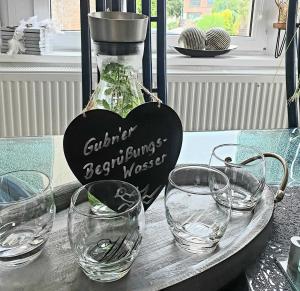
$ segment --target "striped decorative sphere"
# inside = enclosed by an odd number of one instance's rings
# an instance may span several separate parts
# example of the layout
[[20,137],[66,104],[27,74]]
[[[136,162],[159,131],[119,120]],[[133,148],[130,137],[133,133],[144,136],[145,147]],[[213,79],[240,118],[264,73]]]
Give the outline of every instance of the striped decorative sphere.
[[231,38],[228,32],[221,28],[214,28],[207,31],[206,36],[206,49],[209,50],[224,50],[229,48],[231,42]]
[[178,41],[179,46],[182,47],[190,49],[202,50],[205,49],[206,39],[206,33],[197,28],[193,27],[185,29],[182,33],[181,33],[179,38]]

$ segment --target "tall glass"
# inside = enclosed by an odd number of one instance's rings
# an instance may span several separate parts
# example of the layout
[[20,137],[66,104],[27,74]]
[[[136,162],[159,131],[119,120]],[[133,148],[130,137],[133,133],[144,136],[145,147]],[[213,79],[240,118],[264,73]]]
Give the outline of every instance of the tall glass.
[[42,251],[51,231],[55,214],[55,206],[49,177],[43,173],[36,171],[24,171],[11,172],[0,176],[0,266],[5,267],[15,267],[24,265],[29,263],[38,257]]
[[[224,234],[230,219],[231,212],[230,207],[225,207],[217,202],[219,197],[226,201],[230,206],[231,200],[229,181],[225,174],[217,170],[204,165],[190,165],[188,166],[181,166],[174,169],[170,174],[168,183],[165,194],[165,201],[166,215],[169,226],[177,244],[184,249],[193,253],[209,253],[214,251],[218,243]],[[213,181],[213,185],[209,184]]]
[[[138,254],[140,247],[145,224],[144,210],[140,193],[135,187],[128,183],[115,180],[93,182],[82,187],[72,196],[68,219],[68,230],[70,243],[77,261],[84,272],[90,279],[103,282],[109,282],[117,280],[126,275],[129,271],[133,262]],[[121,204],[114,204],[119,201]]]
[[[258,150],[252,147],[236,144],[223,144],[214,148],[210,159],[210,166],[217,168],[221,171],[226,174],[229,179],[232,191],[232,208],[239,210],[250,210],[254,208],[262,197],[262,193],[265,185],[265,159],[262,153]],[[227,205],[226,201],[219,200],[220,204]]]

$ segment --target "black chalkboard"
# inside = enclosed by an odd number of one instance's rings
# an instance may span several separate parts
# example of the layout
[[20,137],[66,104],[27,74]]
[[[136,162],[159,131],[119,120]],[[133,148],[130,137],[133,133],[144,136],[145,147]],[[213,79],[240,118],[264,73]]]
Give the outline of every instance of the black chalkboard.
[[[140,190],[145,210],[150,206],[167,182],[169,173],[175,166],[181,149],[183,133],[181,121],[175,111],[163,103],[159,106],[154,102],[149,102],[139,106],[130,112],[125,119],[113,112],[99,109],[89,111],[76,117],[69,125],[64,136],[64,151],[66,159],[72,171],[79,181],[84,184],[99,180],[120,180],[128,182],[134,185]],[[97,197],[101,201],[105,203],[114,197]],[[110,201],[110,207],[117,201]]]

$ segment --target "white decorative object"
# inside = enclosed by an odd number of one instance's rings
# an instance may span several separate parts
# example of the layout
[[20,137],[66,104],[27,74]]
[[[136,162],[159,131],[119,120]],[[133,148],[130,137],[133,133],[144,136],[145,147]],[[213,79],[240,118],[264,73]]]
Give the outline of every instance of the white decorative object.
[[2,40],[1,53],[7,53],[8,55],[23,54],[31,54],[40,55],[45,54],[51,51],[50,40],[51,35],[58,32],[53,23],[52,20],[48,20],[38,21],[36,16],[34,16],[25,21],[21,19],[19,27],[1,27],[1,38]]
[[228,32],[226,31],[222,28],[214,28],[207,31],[206,36],[206,49],[209,50],[223,50],[228,49],[231,43],[231,38]]
[[201,30],[197,28],[193,27],[192,27],[184,30],[181,34],[178,40],[178,42],[179,46],[190,49],[201,50],[205,49],[206,35],[204,34],[206,33]]

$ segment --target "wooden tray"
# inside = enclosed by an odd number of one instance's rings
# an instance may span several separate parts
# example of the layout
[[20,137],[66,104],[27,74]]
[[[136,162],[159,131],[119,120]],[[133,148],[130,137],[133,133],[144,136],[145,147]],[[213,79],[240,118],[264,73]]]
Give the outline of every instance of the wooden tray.
[[[128,275],[117,282],[104,284],[91,281],[85,276],[76,263],[69,245],[67,233],[67,210],[63,210],[57,214],[52,233],[42,255],[34,262],[24,268],[0,272],[0,290],[10,291],[15,290],[31,291],[38,290],[68,290],[72,291],[81,290],[157,290],[165,289],[176,290],[199,290],[210,291],[217,290],[233,279],[258,257],[267,240],[270,229],[272,215],[274,207],[273,194],[267,186],[263,193],[262,199],[254,212],[238,212],[234,213],[227,231],[215,252],[205,257],[188,253],[182,250],[175,245],[165,217],[163,192],[157,199],[146,213],[146,229],[142,244],[141,250]],[[58,207],[62,207],[79,184],[70,184],[62,187],[56,193]]]

